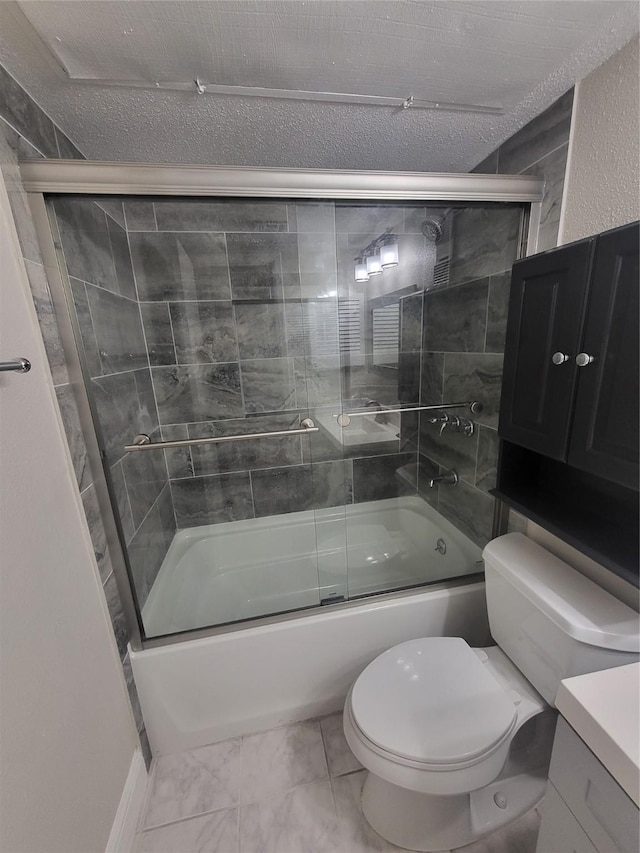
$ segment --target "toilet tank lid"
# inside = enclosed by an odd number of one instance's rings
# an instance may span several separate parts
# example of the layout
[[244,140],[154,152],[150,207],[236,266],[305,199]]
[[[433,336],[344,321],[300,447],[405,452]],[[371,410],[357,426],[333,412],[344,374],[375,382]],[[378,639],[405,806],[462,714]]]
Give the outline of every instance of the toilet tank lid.
[[635,611],[523,534],[511,533],[491,540],[482,552],[485,563],[507,580],[569,636],[582,643],[603,648],[634,653],[640,653],[639,616]]

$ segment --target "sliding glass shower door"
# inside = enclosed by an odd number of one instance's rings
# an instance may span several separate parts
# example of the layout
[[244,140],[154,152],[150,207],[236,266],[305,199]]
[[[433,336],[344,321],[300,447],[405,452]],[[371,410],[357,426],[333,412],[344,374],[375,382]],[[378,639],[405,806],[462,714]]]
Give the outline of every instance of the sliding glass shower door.
[[52,196],[49,207],[87,388],[132,587],[147,638],[290,612],[473,573],[491,529],[498,398],[510,267],[520,248],[521,205],[431,205],[424,203],[211,198]]

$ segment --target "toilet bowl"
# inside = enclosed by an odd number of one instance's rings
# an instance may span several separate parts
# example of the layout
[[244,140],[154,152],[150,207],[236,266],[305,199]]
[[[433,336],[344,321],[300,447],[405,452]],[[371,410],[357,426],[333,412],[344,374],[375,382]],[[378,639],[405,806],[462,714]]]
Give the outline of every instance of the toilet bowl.
[[[499,648],[473,649],[461,638],[426,638],[403,643],[383,653],[366,668],[351,689],[344,709],[344,732],[352,752],[370,772],[363,791],[363,811],[369,823],[380,835],[398,846],[421,851],[441,851],[467,844],[534,807],[544,794],[546,775],[545,759],[550,751],[554,727],[546,725],[535,748],[527,751],[527,761],[511,765],[511,777],[503,773],[514,740],[526,722],[550,709]],[[501,778],[496,795],[475,797],[471,794]]]
[[347,696],[343,718],[345,736],[350,748],[369,773],[363,786],[362,807],[368,822],[384,838],[402,848],[433,853],[465,846],[516,819],[539,802],[544,794],[556,716],[553,704],[561,679],[638,660],[640,649],[636,613],[531,540],[515,532],[493,540],[483,551],[489,624],[497,646],[474,650],[460,637],[431,637],[404,642],[379,655],[358,677]]

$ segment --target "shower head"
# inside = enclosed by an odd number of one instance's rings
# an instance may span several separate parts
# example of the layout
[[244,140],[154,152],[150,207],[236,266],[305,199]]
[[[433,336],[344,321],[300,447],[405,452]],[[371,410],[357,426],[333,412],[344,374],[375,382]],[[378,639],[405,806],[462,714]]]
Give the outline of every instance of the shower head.
[[435,243],[442,235],[444,221],[446,216],[446,212],[439,214],[430,214],[422,225],[422,232],[426,239]]

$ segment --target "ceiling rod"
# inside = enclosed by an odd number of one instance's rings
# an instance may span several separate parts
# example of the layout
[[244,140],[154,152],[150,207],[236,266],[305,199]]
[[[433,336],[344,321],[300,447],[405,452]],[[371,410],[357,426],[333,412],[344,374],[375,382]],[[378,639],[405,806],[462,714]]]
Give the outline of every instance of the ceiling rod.
[[138,88],[142,89],[193,92],[199,95],[208,94],[228,96],[308,101],[390,107],[403,110],[435,110],[447,112],[459,112],[501,115],[505,112],[501,107],[420,99],[413,96],[403,97],[382,96],[340,92],[325,92],[203,83],[198,77],[187,83],[163,82],[152,83],[145,81],[68,77],[73,83],[103,87]]

